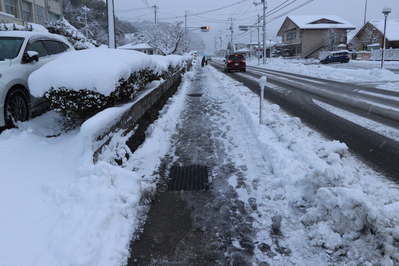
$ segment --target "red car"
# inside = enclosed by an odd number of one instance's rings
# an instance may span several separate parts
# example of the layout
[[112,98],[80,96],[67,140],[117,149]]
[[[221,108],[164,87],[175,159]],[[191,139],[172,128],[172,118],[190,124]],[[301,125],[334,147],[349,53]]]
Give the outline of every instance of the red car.
[[246,60],[244,55],[240,54],[230,54],[225,62],[225,72],[229,72],[232,70],[236,70],[244,72],[246,71]]

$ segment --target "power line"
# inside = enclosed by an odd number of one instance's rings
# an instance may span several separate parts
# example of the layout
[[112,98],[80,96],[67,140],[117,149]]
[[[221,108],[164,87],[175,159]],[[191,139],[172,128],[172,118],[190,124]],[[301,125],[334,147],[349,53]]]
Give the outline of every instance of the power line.
[[152,10],[152,9],[148,3],[147,0],[142,0],[142,1],[147,8]]
[[149,9],[146,7],[142,7],[144,8],[139,8],[127,9],[119,10],[115,10],[115,12],[120,13],[132,12],[137,11]]
[[314,1],[315,0],[309,0],[304,3],[290,10],[275,17],[267,21],[267,23],[273,22],[274,21],[296,10],[297,10],[302,7]]
[[296,0],[293,1],[283,6],[281,6],[287,2],[289,1],[286,1],[274,9],[270,11],[266,14],[268,16],[269,14],[269,16],[276,13],[281,10],[296,2]]
[[198,13],[194,13],[190,15],[200,15],[216,11],[220,10],[236,5],[246,1],[248,0],[242,0],[244,1],[240,1],[226,6],[218,8],[211,10],[206,11]]

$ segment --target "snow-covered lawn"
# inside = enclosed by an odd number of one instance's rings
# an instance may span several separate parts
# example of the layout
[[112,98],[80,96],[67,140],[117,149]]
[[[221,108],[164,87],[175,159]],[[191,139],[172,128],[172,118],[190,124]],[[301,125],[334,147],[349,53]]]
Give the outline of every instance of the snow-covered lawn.
[[[161,112],[160,118],[151,125],[146,141],[125,163],[125,169],[111,164],[114,154],[126,152],[125,138],[116,136],[97,164],[93,164],[90,137],[93,132],[92,127],[106,123],[107,113],[100,114],[85,122],[80,129],[53,137],[61,132],[62,117],[52,112],[20,124],[18,129],[7,130],[0,134],[1,194],[0,207],[2,214],[0,220],[0,265],[65,266],[73,265],[90,266],[98,265],[119,266],[126,262],[130,237],[139,224],[141,209],[139,203],[142,196],[153,193],[155,178],[154,173],[163,157],[169,150],[169,139],[175,132],[180,113],[184,109],[186,96],[194,77],[194,72],[185,73],[181,87]],[[233,143],[239,143],[244,137],[233,132],[251,132],[245,138],[250,146],[238,146],[234,161],[236,165],[248,164],[246,187],[237,188],[240,198],[245,202],[255,199],[258,207],[253,226],[258,230],[257,241],[270,244],[271,213],[282,217],[283,244],[292,250],[291,256],[285,257],[277,253],[273,259],[257,249],[256,256],[261,260],[274,261],[274,265],[306,265],[310,262],[318,263],[314,265],[365,265],[394,265],[399,263],[399,196],[398,187],[353,157],[343,143],[327,140],[301,123],[299,119],[288,116],[275,105],[265,102],[263,124],[259,125],[257,97],[246,88],[209,66],[204,71],[209,73],[206,81],[220,100],[231,102],[225,106],[232,122],[238,117],[245,118],[241,124],[235,123],[228,136]],[[357,72],[334,71],[336,76],[345,79],[353,74],[353,80],[361,80]],[[298,65],[282,64],[278,68],[297,69]],[[300,65],[310,73],[316,67]],[[237,177],[232,176],[229,181],[235,187]],[[342,262],[328,260],[328,255],[332,258],[342,258]],[[362,74],[364,79],[378,70]],[[256,161],[251,154],[261,154]],[[319,249],[327,252],[314,254]],[[374,76],[366,80],[375,80]]]

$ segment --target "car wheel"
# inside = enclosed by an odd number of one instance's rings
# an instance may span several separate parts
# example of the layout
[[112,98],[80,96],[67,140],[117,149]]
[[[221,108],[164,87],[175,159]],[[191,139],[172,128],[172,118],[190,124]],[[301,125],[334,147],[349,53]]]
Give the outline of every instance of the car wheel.
[[243,72],[246,72],[246,69],[243,69]]
[[16,121],[21,121],[21,122],[29,120],[29,112],[28,101],[24,92],[20,89],[14,89],[8,93],[5,103],[4,114],[6,126],[8,128],[12,128],[16,126]]

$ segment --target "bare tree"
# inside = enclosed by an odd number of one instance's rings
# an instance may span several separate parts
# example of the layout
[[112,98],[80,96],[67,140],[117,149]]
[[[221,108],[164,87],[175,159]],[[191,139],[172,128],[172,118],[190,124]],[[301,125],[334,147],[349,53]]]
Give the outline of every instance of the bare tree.
[[329,52],[330,51],[334,51],[337,47],[340,42],[341,35],[339,31],[338,30],[334,28],[329,28],[325,34],[325,45]]
[[380,35],[371,24],[367,24],[362,31],[361,34],[354,39],[354,45],[357,49],[361,48],[359,49],[367,50],[368,46],[372,44],[380,42],[379,41]]
[[[86,38],[94,39],[104,44],[108,44],[107,26],[107,22],[106,5],[104,1],[100,0],[63,0],[63,15],[66,20],[72,25],[79,30],[87,35]],[[116,17],[116,30],[115,28],[116,38],[118,43],[124,39],[124,35],[123,31],[121,27],[121,22]]]
[[163,55],[176,54],[181,54],[188,50],[188,42],[187,33],[182,24],[184,22],[176,22],[174,23],[159,23],[154,25],[150,25],[145,29],[140,32],[140,34],[147,43],[153,47],[158,49]]

